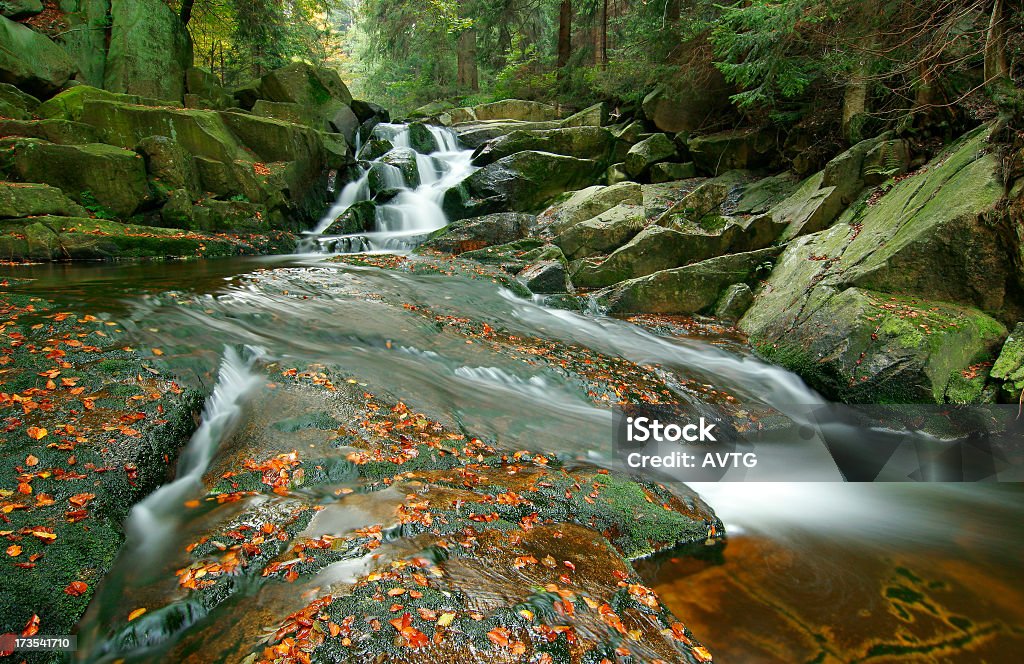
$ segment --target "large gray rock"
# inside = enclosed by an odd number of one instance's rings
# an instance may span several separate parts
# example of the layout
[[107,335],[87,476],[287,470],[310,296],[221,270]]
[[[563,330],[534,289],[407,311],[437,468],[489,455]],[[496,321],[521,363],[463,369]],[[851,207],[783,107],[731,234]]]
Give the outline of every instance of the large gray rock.
[[634,177],[638,177],[647,172],[654,164],[674,158],[677,152],[676,146],[673,140],[666,135],[658,133],[653,135],[631,147],[626,156],[624,161],[626,172]]
[[360,233],[373,230],[376,222],[376,204],[372,201],[361,201],[354,204],[338,215],[329,227],[324,231],[323,235],[343,235]]
[[577,224],[595,217],[620,204],[635,205],[643,205],[643,196],[641,186],[633,182],[624,182],[609,186],[593,186],[574,192],[567,198],[553,205],[542,212],[538,218],[539,223],[557,235]]
[[60,45],[77,68],[75,79],[85,84],[98,88],[103,88],[107,50],[107,35],[110,28],[111,0],[60,0],[59,4],[68,28],[52,38]]
[[532,101],[510,99],[479,105],[472,108],[472,116],[479,121],[498,120],[545,121],[558,120],[559,116],[557,109],[552,106],[538,102]]
[[726,288],[735,283],[754,282],[760,272],[767,273],[773,260],[781,250],[775,247],[754,252],[725,255],[682,267],[657,272],[646,276],[621,283],[598,295],[598,302],[607,307],[610,313],[649,313],[685,315],[711,311]]
[[557,121],[539,121],[535,122],[508,120],[496,120],[483,122],[473,121],[453,125],[452,128],[458,137],[460,142],[468,148],[475,149],[496,138],[518,131],[552,130],[562,128],[562,124]]
[[406,187],[414,189],[419,186],[421,179],[418,169],[417,154],[415,151],[409,148],[394,148],[379,159],[380,163],[391,165],[399,170],[402,174]]
[[110,33],[104,72],[104,88],[114,92],[134,94],[159,99],[182,101],[185,91],[185,72],[192,66],[193,54],[190,36],[175,12],[163,0],[111,0],[110,13]]
[[734,169],[750,169],[769,166],[778,156],[777,138],[771,131],[752,128],[730,130],[691,138],[686,145],[694,162],[701,171],[714,176]]
[[556,237],[554,241],[563,251],[568,258],[575,259],[603,254],[615,249],[629,240],[645,227],[645,218],[642,206],[636,205],[619,204],[595,217],[573,225]]
[[529,289],[532,293],[543,294],[566,293],[570,287],[568,277],[564,263],[557,260],[547,260],[532,264],[523,269],[517,276],[517,280]]
[[0,120],[0,136],[13,137],[38,138],[49,142],[61,144],[80,144],[101,142],[97,133],[93,127],[80,123],[54,119],[21,121],[13,120]]
[[61,47],[42,35],[21,24],[0,16],[0,82],[11,84],[35,96],[46,98],[57,92],[75,73],[76,67]]
[[658,163],[653,165],[650,170],[650,179],[652,183],[662,183],[682,180],[696,177],[697,173],[695,164],[692,162],[684,163]]
[[829,396],[847,401],[938,402],[953,398],[946,393],[954,374],[993,355],[1006,331],[1000,323],[974,307],[998,314],[1016,306],[1006,285],[1013,280],[1012,262],[989,222],[1004,196],[996,157],[987,150],[987,133],[983,127],[936,157],[923,173],[900,182],[876,203],[859,202],[827,230],[792,241],[740,326],[760,354],[801,374],[813,386]]
[[642,106],[645,116],[661,131],[674,133],[694,131],[709,123],[714,124],[724,115],[731,111],[731,103],[729,97],[732,91],[719,72],[710,66],[710,80],[702,81],[700,85],[687,86],[685,90],[675,91],[668,85],[659,85],[644,98]]
[[496,245],[503,245],[526,237],[536,225],[536,216],[518,213],[499,213],[455,221],[445,228],[435,232],[420,249],[439,251],[456,255]]
[[577,127],[546,130],[516,131],[488,142],[476,150],[473,156],[474,164],[484,166],[521,151],[533,150],[602,161],[610,155],[614,145],[614,138],[607,130],[600,127]]
[[0,117],[16,120],[29,120],[40,104],[39,100],[32,96],[7,83],[0,83]]
[[528,212],[539,210],[554,197],[564,192],[581,189],[593,183],[600,173],[600,165],[594,161],[536,151],[524,151],[501,159],[477,171],[459,185],[445,193],[444,208],[451,218],[465,218],[474,214],[505,210]]

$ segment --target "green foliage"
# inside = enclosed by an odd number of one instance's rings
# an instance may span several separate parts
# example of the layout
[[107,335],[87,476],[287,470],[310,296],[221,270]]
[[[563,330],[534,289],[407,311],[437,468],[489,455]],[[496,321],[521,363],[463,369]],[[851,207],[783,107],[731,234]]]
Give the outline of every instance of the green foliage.
[[724,10],[722,17],[711,33],[711,42],[719,59],[716,65],[729,82],[736,84],[744,90],[731,97],[740,109],[762,107],[773,109],[783,100],[797,97],[822,76],[823,62],[804,34],[806,28],[822,22],[821,7],[813,0],[796,0],[788,2],[774,2],[770,0],[756,0],[737,4]]
[[81,191],[79,198],[82,206],[89,211],[92,216],[97,219],[108,220],[113,220],[117,219],[117,215],[98,202],[93,192],[89,190]]

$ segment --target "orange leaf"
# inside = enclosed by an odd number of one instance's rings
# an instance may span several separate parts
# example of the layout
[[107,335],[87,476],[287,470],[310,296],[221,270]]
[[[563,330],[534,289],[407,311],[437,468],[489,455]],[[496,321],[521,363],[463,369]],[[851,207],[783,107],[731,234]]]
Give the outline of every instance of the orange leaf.
[[22,632],[22,637],[29,637],[33,636],[39,632],[40,620],[39,615],[34,614],[29,620]]
[[33,455],[29,454],[26,458],[25,462],[27,466],[35,466],[39,464],[39,459]]
[[145,608],[138,608],[129,613],[128,620],[131,621],[137,618],[146,613],[147,609]]
[[88,588],[87,584],[81,581],[72,581],[64,590],[65,593],[71,596],[79,596],[86,592]]
[[39,440],[47,436],[48,432],[47,429],[33,426],[27,428],[26,432],[31,439]]
[[7,556],[15,557],[21,554],[23,550],[21,546],[17,545],[10,545],[6,550]]

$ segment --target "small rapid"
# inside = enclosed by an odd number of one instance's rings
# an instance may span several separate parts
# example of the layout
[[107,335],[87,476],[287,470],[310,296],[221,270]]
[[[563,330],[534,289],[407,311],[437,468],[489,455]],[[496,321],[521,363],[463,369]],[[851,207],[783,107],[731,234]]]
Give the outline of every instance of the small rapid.
[[[361,141],[358,152],[360,176],[343,187],[336,201],[313,230],[306,234],[300,246],[307,253],[357,253],[380,251],[406,251],[421,243],[431,233],[447,225],[448,220],[441,206],[445,193],[473,172],[472,150],[460,149],[455,133],[447,128],[419,125],[429,131],[415,140],[410,125],[385,123],[376,126],[365,145]],[[362,202],[373,202],[373,226],[353,232],[338,232],[341,220]],[[368,149],[391,146],[382,154],[366,160],[373,153]]]

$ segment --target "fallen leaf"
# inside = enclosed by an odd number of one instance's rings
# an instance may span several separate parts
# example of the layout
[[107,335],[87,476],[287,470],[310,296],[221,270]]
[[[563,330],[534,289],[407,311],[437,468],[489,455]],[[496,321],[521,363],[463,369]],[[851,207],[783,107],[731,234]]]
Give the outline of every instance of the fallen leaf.
[[131,621],[137,618],[146,613],[147,609],[145,608],[138,608],[129,613],[128,617],[128,621]]
[[88,587],[86,583],[79,581],[73,581],[63,590],[67,595],[78,597],[87,591]]
[[27,428],[26,432],[29,437],[34,439],[39,440],[47,436],[48,432],[47,429],[33,426]]

